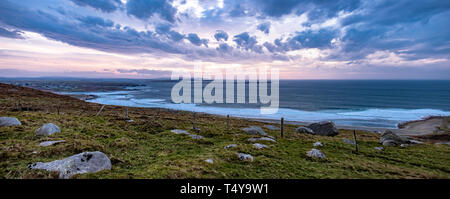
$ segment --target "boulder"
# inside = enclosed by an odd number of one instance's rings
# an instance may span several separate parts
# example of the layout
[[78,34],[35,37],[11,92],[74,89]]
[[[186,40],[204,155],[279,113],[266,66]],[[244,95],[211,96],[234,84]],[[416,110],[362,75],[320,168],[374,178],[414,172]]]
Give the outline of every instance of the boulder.
[[65,142],[65,140],[59,140],[57,141],[45,141],[40,143],[40,146],[44,147],[52,145],[63,142]]
[[252,155],[243,153],[238,153],[238,157],[240,160],[249,161],[253,161],[253,159],[254,159]]
[[305,133],[314,135],[314,134],[313,130],[310,129],[306,127],[299,127],[295,129],[295,132],[300,133]]
[[212,159],[207,159],[204,161],[210,164],[213,164],[214,162],[214,160]]
[[57,160],[50,162],[45,163],[39,162],[34,163],[28,166],[31,169],[40,169],[50,171],[55,171],[59,172],[59,178],[67,179],[76,174],[93,173],[104,170],[111,170],[111,161],[104,153],[97,151],[94,152],[85,152],[71,156],[67,158],[61,160]]
[[320,150],[316,149],[313,149],[309,151],[305,154],[309,157],[314,158],[318,158],[322,159],[326,158],[325,154],[323,154]]
[[252,145],[254,146],[254,147],[258,149],[268,148],[268,146],[263,144],[256,143]]
[[190,134],[189,136],[193,139],[203,139],[204,137],[200,135]]
[[230,144],[232,145],[228,145],[224,147],[224,149],[228,149],[232,148],[237,147],[237,144]]
[[373,148],[380,151],[384,150],[384,148],[382,147],[375,147]]
[[13,117],[0,117],[0,126],[20,126],[21,124],[21,123],[17,118]]
[[311,129],[314,133],[314,135],[329,136],[335,136],[339,134],[338,130],[333,122],[327,122],[329,121],[325,122],[313,123],[307,126],[307,128]]
[[247,140],[251,142],[264,141],[275,142],[277,141],[273,139],[268,137],[263,137],[261,138],[250,138]]
[[280,128],[276,126],[272,125],[264,125],[264,127],[270,130],[280,130]]
[[324,145],[320,142],[316,142],[312,145],[315,147],[320,147]]
[[52,123],[49,123],[45,124],[41,127],[35,131],[35,134],[40,135],[51,135],[55,133],[60,133],[61,131],[59,127]]
[[411,143],[408,138],[404,136],[400,136],[396,134],[389,130],[386,130],[385,133],[383,133],[380,139],[380,143],[384,145],[385,146],[399,146],[403,144],[409,144]]
[[355,145],[355,142],[351,140],[344,138],[343,141],[344,142],[348,144]]
[[178,129],[174,129],[172,130],[171,131],[171,132],[177,134],[181,134],[190,135],[190,133],[185,130]]
[[242,130],[247,133],[250,134],[255,135],[259,135],[257,134],[264,136],[268,135],[267,134],[261,127],[257,126],[251,126],[247,128],[243,128]]

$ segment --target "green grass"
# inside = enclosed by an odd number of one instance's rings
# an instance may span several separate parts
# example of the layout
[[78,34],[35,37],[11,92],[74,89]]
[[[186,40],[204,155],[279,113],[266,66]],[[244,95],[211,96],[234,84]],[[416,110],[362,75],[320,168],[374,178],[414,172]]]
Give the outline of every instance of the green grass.
[[[232,117],[230,133],[226,131],[226,117],[203,114],[196,114],[196,127],[200,128],[200,132],[190,132],[206,137],[202,140],[195,140],[185,135],[177,135],[170,132],[171,129],[190,129],[192,125],[192,113],[159,109],[130,108],[129,113],[134,122],[130,123],[123,120],[125,107],[107,106],[99,116],[95,116],[101,105],[86,103],[72,98],[45,93],[29,89],[24,89],[17,91],[7,91],[8,87],[3,85],[0,90],[8,94],[0,97],[0,116],[17,117],[24,125],[16,127],[0,127],[0,178],[56,178],[58,174],[39,170],[30,170],[26,167],[33,162],[45,162],[63,158],[86,151],[102,151],[112,160],[112,170],[89,174],[76,175],[72,178],[228,178],[273,178],[277,179],[322,178],[450,178],[450,146],[444,145],[424,144],[405,148],[397,147],[384,147],[385,151],[378,151],[373,148],[379,146],[379,135],[372,133],[358,132],[359,153],[354,152],[354,146],[342,142],[343,138],[353,139],[353,133],[342,129],[337,137],[314,136],[294,133],[295,125],[286,125],[286,138],[279,138],[279,132],[265,129],[268,133],[276,138],[276,143],[264,142],[270,147],[266,149],[255,149],[247,139],[253,136],[244,133],[239,129],[252,125],[265,125],[261,123]],[[48,121],[61,127],[62,133],[46,136],[36,136],[34,131]],[[305,153],[313,148],[315,141],[320,141],[325,145],[319,148],[328,157],[324,160],[317,160],[306,157]],[[18,99],[39,110],[35,111],[12,111],[13,103]],[[237,157],[238,152],[248,153],[254,156],[254,162],[239,161]],[[66,142],[47,147],[39,147],[41,141],[66,139]],[[223,149],[228,144],[238,144],[237,148]],[[204,162],[209,158],[213,158],[214,164]],[[55,106],[60,106],[60,115],[56,113]]]

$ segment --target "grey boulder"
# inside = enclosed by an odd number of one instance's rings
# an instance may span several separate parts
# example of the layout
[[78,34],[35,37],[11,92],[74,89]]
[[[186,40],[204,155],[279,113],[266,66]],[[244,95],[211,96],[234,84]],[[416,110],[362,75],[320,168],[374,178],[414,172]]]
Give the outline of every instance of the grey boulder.
[[355,142],[351,140],[344,138],[343,141],[344,142],[348,144],[355,145]]
[[316,149],[313,149],[309,151],[305,154],[309,157],[313,158],[317,158],[322,159],[326,158],[325,154],[323,154],[320,150]]
[[61,131],[59,127],[52,123],[49,123],[45,124],[34,132],[36,133],[34,134],[39,135],[51,135],[55,133],[60,133]]
[[13,117],[0,117],[0,126],[20,126],[21,124],[21,123],[17,118]]
[[263,144],[256,143],[252,145],[254,146],[254,147],[258,149],[268,148],[268,146]]
[[59,140],[57,141],[45,141],[40,143],[40,146],[44,147],[52,145],[63,142],[65,142],[65,140]]
[[313,123],[307,126],[307,128],[311,129],[314,133],[314,135],[329,136],[335,136],[339,134],[338,130],[333,122],[324,121],[326,122]]
[[270,130],[280,130],[280,128],[276,126],[270,125],[264,125],[264,127]]
[[50,171],[55,171],[59,172],[59,178],[67,179],[76,174],[93,173],[104,170],[110,170],[112,166],[110,160],[104,153],[97,151],[93,152],[85,152],[71,156],[67,158],[61,160],[57,160],[50,162],[45,163],[39,162],[34,163],[28,166],[31,169],[38,169]]
[[252,142],[263,141],[276,142],[276,140],[272,138],[266,137],[262,137],[260,138],[249,138],[248,141]]
[[324,145],[320,142],[316,142],[312,145],[315,147],[320,147]]
[[232,148],[237,147],[237,144],[230,144],[232,145],[228,145],[224,147],[224,149],[228,149]]
[[299,127],[295,129],[295,132],[300,133],[305,133],[314,135],[314,131],[306,127]]
[[238,157],[240,160],[247,161],[253,161],[253,159],[254,159],[252,155],[243,153],[238,153]]
[[411,143],[407,137],[398,135],[394,133],[389,130],[386,130],[385,133],[383,133],[380,139],[380,143],[384,145],[385,146],[399,146],[403,144],[409,144]]
[[266,136],[267,134],[261,127],[257,126],[251,126],[247,128],[243,128],[242,130],[248,134],[256,135],[260,134],[258,135]]

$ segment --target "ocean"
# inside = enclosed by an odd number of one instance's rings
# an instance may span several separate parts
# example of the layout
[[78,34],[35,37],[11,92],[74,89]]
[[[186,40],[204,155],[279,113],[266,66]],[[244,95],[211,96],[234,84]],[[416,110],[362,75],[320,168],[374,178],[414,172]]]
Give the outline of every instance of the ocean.
[[117,91],[93,91],[59,92],[63,94],[79,94],[94,95],[98,97],[87,101],[104,104],[140,107],[155,107],[208,113],[213,114],[265,119],[279,119],[283,116],[286,121],[312,122],[323,121],[334,121],[337,125],[369,127],[396,128],[398,123],[407,121],[420,119],[431,115],[450,116],[450,81],[442,80],[281,80],[279,88],[279,100],[280,106],[278,113],[267,115],[260,114],[260,104],[174,104],[171,99],[171,89],[178,81],[158,80],[120,80],[120,82],[128,82],[137,84],[140,86],[126,87]]

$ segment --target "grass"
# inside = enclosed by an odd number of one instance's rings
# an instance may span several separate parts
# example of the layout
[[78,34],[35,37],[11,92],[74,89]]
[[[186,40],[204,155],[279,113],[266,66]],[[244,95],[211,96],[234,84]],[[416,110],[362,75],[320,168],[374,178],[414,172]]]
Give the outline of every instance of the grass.
[[[341,130],[338,136],[328,137],[294,133],[295,125],[285,125],[285,138],[279,138],[279,132],[265,129],[268,133],[276,138],[276,143],[260,142],[269,145],[269,149],[255,149],[247,139],[253,136],[244,133],[241,129],[253,125],[263,126],[264,123],[235,118],[231,119],[231,132],[226,132],[226,117],[196,113],[196,127],[200,128],[200,132],[189,132],[206,137],[201,140],[195,140],[185,135],[177,135],[170,132],[172,128],[189,130],[192,126],[192,113],[188,112],[161,109],[129,108],[129,117],[135,121],[131,123],[125,120],[125,108],[117,106],[106,106],[99,116],[94,116],[102,105],[84,102],[70,97],[15,86],[0,84],[0,116],[16,117],[22,122],[22,126],[10,127],[0,127],[0,178],[57,178],[57,173],[38,170],[30,170],[26,167],[33,162],[46,162],[64,158],[84,151],[102,151],[112,160],[112,170],[89,174],[76,175],[71,178],[213,178],[272,178],[276,179],[331,178],[450,178],[450,149],[448,145],[423,144],[405,148],[397,147],[385,147],[384,151],[375,150],[374,147],[380,146],[378,134],[357,131],[360,152],[356,153],[353,146],[342,142],[343,138],[354,139],[351,131]],[[33,131],[49,121],[62,128],[62,133],[46,136],[36,136]],[[324,146],[318,148],[328,157],[324,160],[316,160],[305,156],[306,152],[312,149],[315,141],[323,142]],[[237,157],[238,152],[248,153],[254,156],[254,162],[239,161]],[[46,147],[39,147],[41,141],[66,139],[66,142]],[[30,111],[13,111],[14,105],[19,100],[22,107],[28,107]],[[228,144],[239,144],[236,148],[224,149]],[[214,165],[204,161],[209,158],[213,158]],[[61,111],[58,115],[56,107]]]

